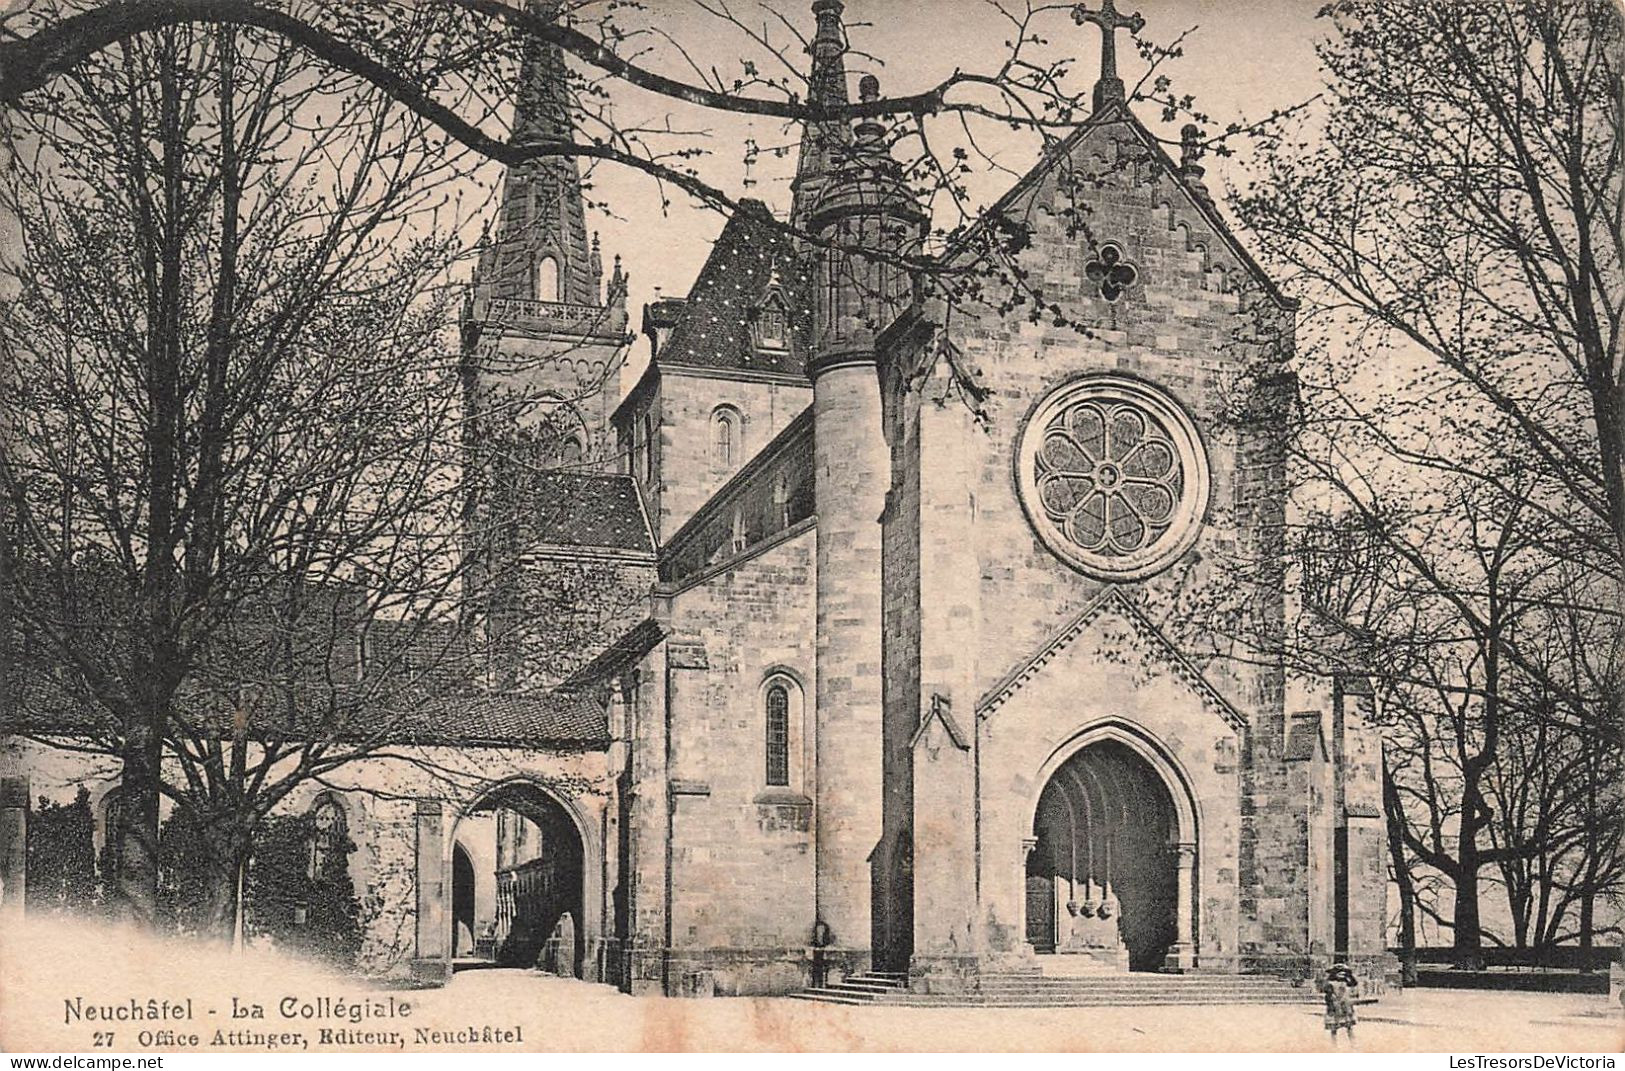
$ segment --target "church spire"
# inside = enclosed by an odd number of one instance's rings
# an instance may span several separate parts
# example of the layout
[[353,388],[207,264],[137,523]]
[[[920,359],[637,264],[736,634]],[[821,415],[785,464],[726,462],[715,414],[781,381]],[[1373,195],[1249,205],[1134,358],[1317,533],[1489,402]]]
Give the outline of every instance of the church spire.
[[[809,213],[818,200],[819,191],[840,164],[852,137],[848,122],[838,118],[805,123],[803,132],[796,175],[792,183],[793,198],[792,225],[803,228]],[[808,48],[813,60],[809,80],[808,104],[839,108],[849,103],[844,60],[847,44],[842,17],[844,6],[841,0],[815,0],[811,7],[817,21],[815,34]]]
[[[481,254],[479,272],[487,299],[525,299],[595,306],[602,303],[586,227],[579,169],[574,156],[543,156],[511,167],[505,178],[494,241]],[[515,94],[511,141],[516,147],[570,142],[574,135],[568,67],[560,47],[528,34],[524,42],[519,78]],[[559,0],[526,0],[527,13],[550,21],[558,16]]]

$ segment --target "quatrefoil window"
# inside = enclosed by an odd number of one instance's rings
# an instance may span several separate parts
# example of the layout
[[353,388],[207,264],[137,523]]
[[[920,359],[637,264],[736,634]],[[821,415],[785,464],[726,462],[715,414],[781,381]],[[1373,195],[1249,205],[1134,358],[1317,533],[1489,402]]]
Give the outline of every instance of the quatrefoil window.
[[1124,259],[1123,252],[1117,244],[1108,242],[1101,245],[1092,259],[1085,266],[1086,277],[1097,286],[1102,297],[1109,302],[1114,302],[1138,280],[1138,271],[1136,266]]
[[1191,421],[1171,398],[1145,384],[1119,376],[1092,376],[1060,388],[1041,404],[1023,431],[1018,463],[1022,504],[1045,546],[1077,569],[1104,579],[1133,579],[1152,574],[1185,552],[1197,536],[1207,495],[1208,471],[1205,455]]

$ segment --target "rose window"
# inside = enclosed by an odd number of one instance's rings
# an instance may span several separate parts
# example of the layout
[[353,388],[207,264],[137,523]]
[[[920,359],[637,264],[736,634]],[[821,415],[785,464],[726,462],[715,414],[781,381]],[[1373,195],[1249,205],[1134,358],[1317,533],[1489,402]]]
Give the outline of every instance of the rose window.
[[1055,393],[1041,405],[1023,433],[1020,479],[1024,507],[1046,546],[1076,567],[1102,577],[1132,579],[1156,571],[1188,548],[1196,533],[1207,487],[1206,460],[1191,422],[1170,398],[1137,381],[1105,376],[1078,381]]

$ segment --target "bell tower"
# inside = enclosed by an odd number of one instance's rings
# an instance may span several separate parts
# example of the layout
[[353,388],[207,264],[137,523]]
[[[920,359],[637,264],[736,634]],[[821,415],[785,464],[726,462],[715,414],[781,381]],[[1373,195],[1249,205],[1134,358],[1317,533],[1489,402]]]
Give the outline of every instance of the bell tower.
[[[607,481],[620,468],[609,418],[619,398],[620,373],[627,345],[626,279],[616,259],[605,286],[598,239],[587,232],[579,169],[571,148],[573,100],[565,58],[559,47],[530,36],[524,42],[514,103],[511,143],[535,153],[506,173],[494,225],[488,226],[463,307],[460,370],[465,412],[463,518],[467,623],[475,646],[486,651],[488,680],[492,687],[511,687],[519,679],[539,592],[556,578],[536,562],[536,549]],[[528,0],[527,11],[542,18],[559,18],[557,0]]]
[[[529,464],[546,468],[603,470],[613,466],[614,442],[607,423],[619,395],[619,375],[627,342],[626,279],[616,257],[606,287],[598,238],[588,233],[578,163],[568,150],[574,137],[570,73],[560,48],[532,37],[524,45],[514,105],[511,143],[538,153],[506,172],[494,227],[487,227],[463,317],[463,362],[471,412],[487,435],[520,434],[527,442]],[[527,11],[546,18],[557,17],[557,0],[528,0]]]

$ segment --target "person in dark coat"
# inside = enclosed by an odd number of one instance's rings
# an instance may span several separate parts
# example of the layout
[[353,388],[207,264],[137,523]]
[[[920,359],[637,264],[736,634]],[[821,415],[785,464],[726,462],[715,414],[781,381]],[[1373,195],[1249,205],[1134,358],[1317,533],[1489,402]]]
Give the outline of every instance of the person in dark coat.
[[1354,1042],[1353,1030],[1356,1020],[1354,1000],[1358,992],[1358,981],[1351,968],[1344,964],[1338,963],[1329,968],[1323,987],[1325,1003],[1325,1026],[1335,1047],[1339,1029],[1346,1031],[1348,1042],[1352,1049]]

